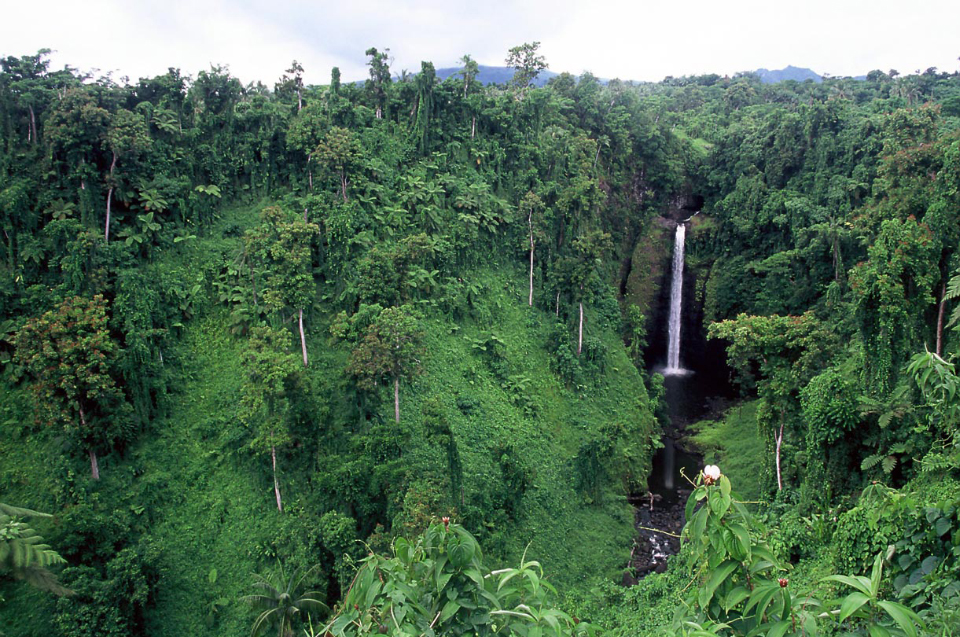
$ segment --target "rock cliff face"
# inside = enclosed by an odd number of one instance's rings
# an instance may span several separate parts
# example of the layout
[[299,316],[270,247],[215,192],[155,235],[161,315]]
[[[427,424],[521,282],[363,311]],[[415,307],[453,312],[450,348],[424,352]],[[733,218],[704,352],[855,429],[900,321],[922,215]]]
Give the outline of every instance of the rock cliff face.
[[667,354],[671,267],[675,230],[679,222],[687,222],[686,254],[683,287],[682,312],[681,361],[684,366],[700,374],[705,382],[725,385],[729,376],[724,343],[707,340],[704,322],[704,303],[705,291],[713,263],[706,255],[717,223],[705,212],[701,212],[703,197],[688,193],[675,196],[661,215],[653,220],[637,239],[625,268],[626,273],[621,282],[621,292],[624,304],[636,304],[646,317],[648,345],[644,353],[645,362],[649,370],[664,366]]

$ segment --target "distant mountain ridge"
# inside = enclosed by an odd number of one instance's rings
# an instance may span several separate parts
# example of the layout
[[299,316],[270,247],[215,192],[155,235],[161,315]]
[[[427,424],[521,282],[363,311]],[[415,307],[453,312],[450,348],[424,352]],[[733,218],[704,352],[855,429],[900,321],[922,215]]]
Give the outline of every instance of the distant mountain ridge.
[[[514,74],[514,67],[507,67],[479,65],[479,71],[476,80],[485,85],[494,84],[501,84],[508,83],[512,78]],[[461,72],[462,67],[447,67],[436,70],[437,77],[442,81]],[[559,74],[549,70],[543,70],[534,81],[534,85],[538,87],[544,86],[551,78],[555,77]]]
[[[789,65],[783,69],[773,70],[762,68],[752,71],[764,84],[772,84],[791,80],[799,82],[810,80],[818,84],[823,81],[823,76],[808,68]],[[513,67],[479,65],[479,72],[475,80],[484,85],[509,83],[515,73]],[[442,81],[455,76],[462,71],[462,67],[446,67],[436,69],[437,78]],[[544,69],[533,82],[534,86],[542,87],[560,73]],[[597,78],[602,84],[606,84],[609,80],[602,78]],[[363,85],[366,80],[356,80],[356,84]],[[858,76],[853,79],[863,80],[866,76]]]
[[755,72],[763,83],[771,84],[789,80],[793,80],[799,82],[803,82],[807,80],[812,80],[816,83],[821,83],[823,79],[822,76],[807,68],[802,68],[789,65],[783,69],[777,70],[769,70],[764,68],[758,69]]

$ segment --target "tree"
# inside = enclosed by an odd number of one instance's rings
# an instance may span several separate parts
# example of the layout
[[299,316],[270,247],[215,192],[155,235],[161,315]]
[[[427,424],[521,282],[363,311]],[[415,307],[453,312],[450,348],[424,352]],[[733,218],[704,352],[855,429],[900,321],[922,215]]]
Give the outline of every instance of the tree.
[[436,107],[434,95],[434,91],[436,84],[436,75],[434,65],[430,62],[422,62],[421,72],[416,76],[417,96],[416,119],[414,133],[421,155],[427,155],[430,149],[430,142],[431,124],[435,115]]
[[68,177],[77,179],[81,189],[86,189],[86,180],[96,175],[97,156],[101,153],[101,144],[107,137],[111,117],[109,112],[97,104],[95,99],[88,92],[81,89],[69,89],[51,111],[45,127],[45,138],[51,150],[51,157],[55,166],[66,172]]
[[351,167],[355,166],[360,156],[361,149],[359,144],[350,130],[339,127],[333,127],[326,133],[313,152],[312,158],[338,176],[342,200],[347,203],[348,174]]
[[268,271],[263,297],[266,305],[276,312],[288,307],[296,309],[298,313],[298,323],[304,367],[308,366],[308,358],[303,321],[303,310],[312,303],[315,289],[312,267],[312,242],[319,232],[317,224],[308,223],[293,215],[286,214],[279,207],[267,207],[261,212],[262,222],[258,228],[248,233],[246,240],[248,251],[256,263]]
[[469,54],[465,54],[459,61],[463,64],[463,68],[457,74],[463,77],[464,85],[464,91],[463,95],[465,100],[469,92],[471,84],[479,73],[479,65]]
[[[799,403],[799,392],[823,367],[832,353],[837,338],[810,311],[800,316],[750,316],[742,314],[735,319],[712,324],[708,330],[709,338],[722,338],[730,342],[727,352],[729,364],[739,373],[741,385],[750,386],[755,383],[764,408],[758,416],[758,422],[764,434],[769,434],[772,425],[772,437],[775,443],[774,456],[778,491],[783,489],[781,451],[786,423]],[[754,368],[760,373],[754,375]]]
[[120,438],[128,427],[131,408],[111,374],[111,367],[120,350],[110,337],[107,321],[107,303],[100,294],[91,299],[72,297],[64,300],[57,309],[46,313],[38,319],[29,319],[15,337],[16,357],[33,380],[31,384],[38,420],[47,425],[58,426],[86,448],[90,459],[92,478],[99,481],[97,449],[108,446]]
[[340,90],[341,86],[341,73],[339,67],[333,67],[331,71],[331,78],[330,89],[331,93],[335,95],[339,95]]
[[371,59],[367,62],[369,66],[370,80],[366,83],[367,90],[373,94],[376,107],[376,119],[382,119],[386,103],[386,92],[391,82],[391,78],[389,66],[389,48],[380,53],[374,46],[364,52]]
[[322,593],[318,591],[300,591],[307,577],[313,574],[314,568],[301,573],[296,569],[287,576],[281,564],[276,572],[265,575],[254,574],[255,582],[252,586],[257,592],[243,597],[244,601],[261,611],[254,623],[251,632],[251,637],[263,634],[270,625],[276,627],[278,637],[291,637],[295,634],[293,625],[304,619],[303,615],[313,616],[328,612],[329,608],[321,601]]
[[27,142],[36,148],[39,143],[38,121],[42,121],[43,109],[49,102],[58,84],[75,84],[78,80],[67,70],[52,74],[48,72],[50,62],[45,58],[51,53],[51,49],[40,49],[36,54],[16,58],[11,56],[0,60],[0,86],[10,92],[15,106],[26,111]]
[[544,205],[540,197],[530,190],[523,198],[519,205],[519,209],[521,216],[526,213],[529,231],[529,292],[528,305],[533,307],[534,252],[535,248],[535,240],[539,239],[543,237],[542,220]]
[[347,371],[358,379],[358,385],[363,389],[370,390],[382,382],[392,381],[394,390],[395,422],[400,423],[399,385],[401,378],[410,378],[420,372],[418,356],[423,335],[418,321],[407,305],[383,309],[375,319],[364,330],[360,341],[350,354]]
[[311,102],[296,115],[288,129],[286,139],[288,147],[304,153],[308,166],[308,188],[313,191],[313,172],[310,166],[315,151],[323,139],[328,124],[326,118],[323,104],[319,102]]
[[275,93],[281,97],[292,94],[296,95],[298,113],[303,107],[303,101],[302,97],[303,87],[303,68],[301,64],[294,59],[290,67],[275,85]]
[[581,236],[572,243],[576,253],[568,262],[570,282],[574,295],[578,302],[579,312],[578,340],[577,357],[582,353],[584,318],[584,299],[599,279],[599,268],[602,264],[603,255],[612,248],[610,234],[599,231],[594,231]]
[[934,304],[933,289],[940,275],[937,266],[936,244],[929,228],[910,217],[905,220],[889,219],[882,221],[879,234],[869,249],[869,259],[850,270],[850,284],[856,295],[856,316],[864,346],[864,367],[872,387],[881,395],[893,387],[897,373],[910,355],[921,344],[924,334],[924,313]]
[[277,448],[290,443],[289,422],[290,406],[288,396],[298,371],[295,356],[287,352],[289,348],[289,337],[286,332],[263,326],[252,328],[249,340],[241,358],[244,374],[241,389],[240,420],[253,430],[253,439],[250,445],[256,452],[270,451],[275,495],[278,511],[283,512],[282,502],[277,471]]
[[105,241],[109,241],[111,217],[111,206],[115,189],[119,185],[115,175],[115,170],[119,159],[128,154],[136,154],[147,149],[150,144],[150,137],[145,123],[142,118],[127,110],[121,108],[112,118],[104,140],[111,154],[111,162],[106,182],[108,189],[106,205],[105,229],[104,233]]
[[532,43],[527,43],[511,48],[505,61],[507,65],[515,69],[511,82],[521,96],[542,71],[548,68],[545,57],[537,54],[541,43],[536,41]]

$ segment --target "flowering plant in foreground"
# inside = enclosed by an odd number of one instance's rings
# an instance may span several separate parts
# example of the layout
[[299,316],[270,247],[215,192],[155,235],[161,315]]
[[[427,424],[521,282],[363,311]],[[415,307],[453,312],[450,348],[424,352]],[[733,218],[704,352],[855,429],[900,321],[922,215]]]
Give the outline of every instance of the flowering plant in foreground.
[[686,505],[686,523],[681,539],[689,544],[694,575],[699,584],[694,597],[688,601],[686,615],[681,622],[681,632],[693,634],[746,634],[793,635],[816,633],[816,612],[821,604],[810,598],[796,599],[782,574],[786,569],[762,540],[760,527],[732,491],[731,482],[716,465],[707,465],[698,476]]
[[761,537],[761,528],[731,490],[731,483],[716,465],[707,465],[697,478],[686,505],[686,523],[681,538],[689,547],[693,574],[699,585],[678,616],[677,633],[685,635],[751,635],[772,637],[817,635],[819,620],[829,619],[840,623],[851,622],[873,635],[918,637],[916,625],[922,625],[917,615],[901,604],[880,600],[878,594],[881,582],[883,555],[877,555],[871,578],[834,575],[822,580],[843,584],[856,590],[826,606],[812,597],[795,594],[783,573],[790,565],[782,566]]

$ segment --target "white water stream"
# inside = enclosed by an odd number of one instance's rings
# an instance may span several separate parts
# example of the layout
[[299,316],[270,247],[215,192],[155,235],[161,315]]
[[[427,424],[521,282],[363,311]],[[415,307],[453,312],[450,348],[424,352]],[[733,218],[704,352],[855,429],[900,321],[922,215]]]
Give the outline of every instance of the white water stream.
[[689,372],[681,366],[680,357],[681,318],[684,259],[685,225],[681,223],[677,225],[672,263],[672,275],[669,313],[667,366],[663,371],[664,375],[683,375]]

